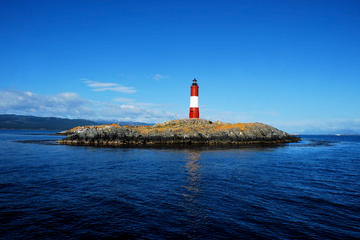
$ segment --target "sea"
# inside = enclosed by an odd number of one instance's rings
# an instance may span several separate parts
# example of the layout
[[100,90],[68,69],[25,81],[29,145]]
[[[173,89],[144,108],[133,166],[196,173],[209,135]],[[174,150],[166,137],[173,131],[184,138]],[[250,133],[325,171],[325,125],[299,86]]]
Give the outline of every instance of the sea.
[[253,146],[226,148],[213,147],[169,148],[105,148],[58,145],[55,141],[63,136],[52,135],[56,131],[0,130],[0,239],[280,239],[360,239],[360,136],[342,136],[310,135],[302,136],[302,142],[273,146]]

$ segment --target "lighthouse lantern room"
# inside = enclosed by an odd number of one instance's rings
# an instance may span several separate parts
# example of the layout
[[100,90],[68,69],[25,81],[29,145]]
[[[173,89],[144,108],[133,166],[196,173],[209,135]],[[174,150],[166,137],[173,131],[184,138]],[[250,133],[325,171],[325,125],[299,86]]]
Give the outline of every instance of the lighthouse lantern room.
[[198,81],[194,78],[193,82],[191,86],[190,106],[189,118],[191,119],[193,118],[198,119],[199,117],[199,88],[197,82]]

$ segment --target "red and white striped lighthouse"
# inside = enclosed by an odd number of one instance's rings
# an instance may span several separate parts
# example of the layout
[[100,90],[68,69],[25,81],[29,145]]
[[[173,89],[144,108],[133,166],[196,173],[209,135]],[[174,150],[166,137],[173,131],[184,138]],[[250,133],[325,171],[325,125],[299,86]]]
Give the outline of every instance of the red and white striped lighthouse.
[[199,117],[199,88],[197,82],[198,81],[194,78],[191,88],[190,104],[190,108],[189,117],[190,119],[194,118],[198,119]]

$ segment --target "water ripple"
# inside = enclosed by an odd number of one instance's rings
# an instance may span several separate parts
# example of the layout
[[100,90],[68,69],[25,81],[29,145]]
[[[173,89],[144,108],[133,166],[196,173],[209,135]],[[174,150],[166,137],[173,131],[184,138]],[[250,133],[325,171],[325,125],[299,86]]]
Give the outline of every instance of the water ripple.
[[360,137],[304,136],[303,142],[274,147],[243,147],[236,149],[212,148],[169,149],[105,148],[79,147],[55,145],[56,136],[50,136],[45,132],[4,132],[0,132],[0,223],[0,239],[149,239],[231,239],[235,238],[256,239],[360,239],[360,171]]

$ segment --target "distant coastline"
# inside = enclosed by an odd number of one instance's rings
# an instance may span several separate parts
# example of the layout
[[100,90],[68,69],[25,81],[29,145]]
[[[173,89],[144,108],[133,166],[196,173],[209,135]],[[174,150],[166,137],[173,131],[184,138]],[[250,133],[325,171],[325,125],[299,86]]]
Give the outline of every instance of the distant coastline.
[[[95,125],[112,123],[115,121],[95,121],[83,119],[74,119],[51,117],[42,117],[21,115],[11,114],[0,114],[0,129],[15,130],[13,129],[26,130],[56,130],[60,131],[76,127],[76,126]],[[119,124],[124,125],[147,125],[147,123],[138,122],[134,122],[128,121],[130,122],[118,122]]]

